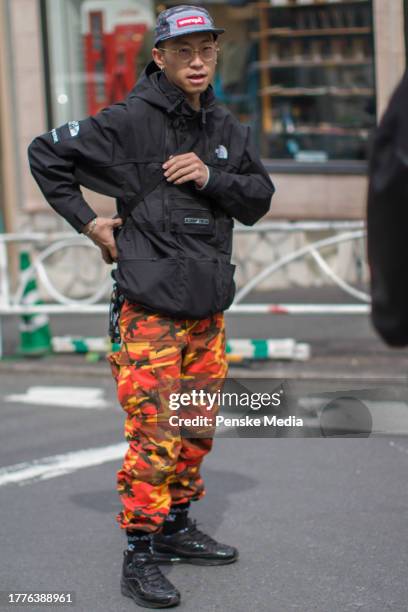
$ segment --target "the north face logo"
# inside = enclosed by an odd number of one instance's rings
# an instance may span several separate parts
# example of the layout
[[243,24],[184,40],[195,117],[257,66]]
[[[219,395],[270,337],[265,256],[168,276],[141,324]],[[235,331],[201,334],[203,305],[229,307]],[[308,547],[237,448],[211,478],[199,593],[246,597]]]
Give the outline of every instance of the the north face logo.
[[204,25],[205,21],[203,17],[201,16],[192,16],[190,17],[189,17],[177,20],[177,26],[179,27],[183,27],[191,25]]
[[219,145],[216,149],[215,152],[218,159],[228,159],[228,152],[227,148],[223,145]]

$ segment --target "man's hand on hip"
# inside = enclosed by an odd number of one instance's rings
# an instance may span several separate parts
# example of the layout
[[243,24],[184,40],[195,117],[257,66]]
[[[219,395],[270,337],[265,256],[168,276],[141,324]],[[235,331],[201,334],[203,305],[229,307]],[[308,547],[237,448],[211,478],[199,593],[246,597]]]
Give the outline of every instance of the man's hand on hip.
[[164,170],[164,174],[168,181],[178,185],[189,181],[194,181],[199,189],[207,182],[208,176],[208,168],[194,152],[174,156],[170,156],[169,160],[162,166]]
[[104,262],[110,264],[117,261],[117,251],[113,231],[116,228],[122,225],[122,219],[118,218],[111,219],[111,218],[98,217],[83,227],[83,232],[100,248]]

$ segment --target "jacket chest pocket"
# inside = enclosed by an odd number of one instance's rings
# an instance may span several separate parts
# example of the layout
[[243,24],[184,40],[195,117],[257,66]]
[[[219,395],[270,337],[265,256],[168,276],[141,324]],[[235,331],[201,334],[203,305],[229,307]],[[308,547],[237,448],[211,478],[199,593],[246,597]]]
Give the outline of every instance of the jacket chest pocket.
[[190,208],[191,209],[186,208],[184,209],[174,209],[170,211],[170,228],[172,232],[184,234],[194,234],[211,236],[215,235],[215,221],[214,217],[210,211]]

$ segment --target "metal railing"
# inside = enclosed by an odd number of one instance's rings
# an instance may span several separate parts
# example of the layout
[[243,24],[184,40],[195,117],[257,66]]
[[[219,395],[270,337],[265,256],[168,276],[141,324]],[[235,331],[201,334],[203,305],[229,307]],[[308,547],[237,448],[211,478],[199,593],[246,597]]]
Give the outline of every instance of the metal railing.
[[[285,255],[279,257],[270,263],[265,263],[265,267],[238,290],[235,296],[234,303],[229,312],[238,312],[242,314],[268,313],[283,314],[367,314],[370,309],[369,305],[370,297],[367,293],[356,288],[340,277],[320,253],[329,247],[353,241],[361,243],[360,263],[364,262],[365,256],[364,240],[366,235],[363,221],[322,221],[304,222],[267,222],[255,227],[237,227],[234,232],[244,234],[248,232],[256,233],[259,237],[261,243],[271,244],[269,238],[269,234],[290,234],[298,232],[311,232],[334,231],[334,235],[305,245]],[[294,262],[307,258],[311,257],[315,262],[319,271],[336,286],[349,295],[364,303],[360,304],[253,304],[240,305],[243,299],[266,279],[278,271]]]
[[[312,242],[269,261],[262,261],[262,269],[250,278],[246,278],[238,290],[233,304],[228,311],[228,315],[283,314],[299,315],[314,314],[368,314],[370,296],[340,277],[323,256],[325,249],[349,242],[359,244],[358,266],[364,259],[364,244],[365,232],[363,222],[357,221],[280,222],[271,221],[252,227],[239,226],[234,229],[235,235],[251,235],[254,239],[254,245],[233,255],[238,268],[244,270],[255,249],[261,247],[273,254],[276,246],[276,236],[288,236],[296,232],[333,232],[331,236]],[[66,232],[52,233],[33,233],[0,234],[0,357],[2,345],[1,317],[44,313],[53,315],[62,314],[105,314],[108,310],[108,303],[99,303],[108,296],[112,282],[109,268],[100,260],[100,269],[103,273],[96,289],[86,296],[77,298],[64,294],[52,281],[46,262],[67,249],[78,248],[98,250],[93,243],[81,235]],[[291,264],[309,257],[312,258],[321,274],[358,302],[350,304],[254,304],[242,303],[247,296],[273,274]],[[30,267],[21,272],[16,291],[12,292],[8,245],[19,245],[34,251]],[[33,278],[37,279],[45,296],[43,304],[28,303],[24,298],[26,286]],[[74,273],[78,273],[80,263],[70,265]]]

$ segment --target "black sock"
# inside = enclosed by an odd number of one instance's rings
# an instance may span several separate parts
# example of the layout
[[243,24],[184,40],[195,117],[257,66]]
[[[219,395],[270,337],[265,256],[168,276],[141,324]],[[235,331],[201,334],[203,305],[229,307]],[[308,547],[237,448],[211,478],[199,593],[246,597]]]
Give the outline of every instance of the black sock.
[[185,503],[172,505],[169,513],[165,520],[162,531],[163,535],[171,535],[187,527],[188,511],[189,510],[190,502]]
[[131,552],[141,552],[145,553],[147,552],[151,552],[151,534],[147,532],[140,530],[126,530],[126,532],[128,543],[127,550]]

